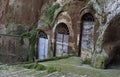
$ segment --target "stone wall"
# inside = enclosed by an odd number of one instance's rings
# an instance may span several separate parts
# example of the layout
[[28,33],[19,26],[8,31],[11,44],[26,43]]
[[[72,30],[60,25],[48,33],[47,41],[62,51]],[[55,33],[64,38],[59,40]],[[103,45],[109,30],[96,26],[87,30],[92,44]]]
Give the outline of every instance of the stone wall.
[[9,63],[25,60],[27,60],[28,56],[29,45],[27,44],[30,44],[26,41],[25,40],[25,45],[20,45],[20,38],[21,37],[17,36],[25,32],[26,32],[32,28],[37,22],[37,21],[41,15],[41,11],[42,5],[46,3],[49,3],[54,0],[0,0],[0,35],[1,33],[0,40],[0,61],[3,62],[7,63],[11,62]]
[[[98,19],[100,25],[98,31],[99,35],[97,41],[94,54],[93,59],[93,66],[97,67],[98,68],[105,68],[106,62],[107,61],[111,59],[109,54],[108,53],[108,52],[111,53],[111,47],[107,48],[107,51],[105,47],[107,47],[106,45],[111,46],[112,46],[113,42],[115,43],[116,42],[115,39],[119,39],[120,40],[118,36],[117,38],[115,34],[115,37],[114,34],[110,34],[110,32],[119,33],[119,31],[117,31],[117,27],[115,26],[119,26],[119,21],[118,19],[117,21],[115,16],[117,16],[120,12],[120,0],[105,0],[107,1],[102,0],[98,1],[99,0],[91,0],[91,3],[93,3],[93,8],[96,13],[96,15],[95,13],[97,19]],[[107,39],[110,37],[114,38],[113,40],[111,39]],[[105,45],[106,41],[108,43]],[[116,23],[116,24],[113,23],[117,22]],[[110,45],[107,44],[109,43]],[[118,45],[117,47],[119,47]]]
[[45,0],[40,1],[42,0],[9,0],[8,10],[7,11],[9,12],[6,13],[7,17],[7,21],[10,22],[14,22],[23,24],[28,26],[32,26],[38,19],[40,15],[41,11],[41,6],[42,8],[43,2]]
[[25,41],[24,45],[21,45],[20,41],[20,37],[19,36],[5,35],[0,35],[0,62],[5,63],[14,63],[18,62],[27,61],[28,59],[29,45],[28,39],[25,38],[24,41]]

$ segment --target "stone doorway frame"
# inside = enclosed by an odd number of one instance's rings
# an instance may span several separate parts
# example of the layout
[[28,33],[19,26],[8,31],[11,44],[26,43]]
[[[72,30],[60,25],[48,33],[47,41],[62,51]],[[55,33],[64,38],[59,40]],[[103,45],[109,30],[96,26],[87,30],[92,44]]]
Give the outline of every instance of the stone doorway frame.
[[[54,46],[54,51],[53,56],[57,56],[56,55],[57,50],[56,52],[56,47],[57,39],[56,41],[57,37],[57,33],[61,33],[64,34],[69,35],[69,37],[70,39],[70,32],[66,24],[64,23],[59,23],[58,25],[57,23],[54,34],[55,35],[54,38],[55,39]],[[64,32],[62,29],[62,28],[64,26],[63,30],[64,28],[65,30]],[[69,48],[69,39],[68,40],[68,46]],[[61,25],[62,27],[60,27]],[[61,28],[61,30],[59,29]],[[70,49],[66,49],[68,50]],[[62,31],[63,31],[63,32],[62,33]],[[66,32],[65,33],[65,31],[66,31]],[[63,42],[63,39],[62,40]],[[68,51],[67,52],[68,54]]]
[[[55,49],[54,50],[55,45],[54,47],[55,43],[55,31],[58,24],[62,23],[66,24],[67,27],[69,31],[69,37],[68,50],[68,52],[69,50],[68,55],[70,51],[75,48],[74,46],[74,42],[72,41],[74,38],[74,32],[72,28],[72,21],[71,17],[67,11],[63,11],[65,12],[61,12],[56,19],[56,22],[55,20],[54,25],[52,29],[52,36],[51,34],[52,38],[51,40],[52,42],[52,47],[54,51]],[[53,56],[55,56],[54,53]]]
[[82,37],[81,36],[82,32],[81,34],[82,30],[81,31],[82,28],[82,18],[86,13],[90,13],[93,17],[94,21],[94,38],[93,36],[94,43],[94,47],[92,53],[92,55],[95,49],[96,42],[98,37],[98,35],[97,31],[99,27],[99,22],[95,16],[94,10],[93,12],[91,9],[87,9],[87,8],[81,11],[80,9],[79,15],[80,13],[78,24],[77,26],[79,27],[79,35],[78,33],[79,37],[78,39],[77,39],[79,44],[77,45],[78,47],[78,51],[77,49],[78,53],[78,56],[81,56],[81,39]]
[[[47,33],[45,31],[42,30],[38,31],[37,35],[37,39],[36,48],[36,59],[38,59],[39,54],[38,56],[39,49],[38,51],[39,41],[40,36],[41,37],[49,39],[48,38]],[[40,33],[44,34],[45,35],[40,35]],[[49,46],[49,42],[48,40],[48,44]]]
[[[94,48],[92,48],[92,51],[90,51],[88,52],[88,50],[86,52],[82,51],[83,48],[82,44],[83,45],[83,38],[85,37],[83,35],[84,33],[83,32],[84,31],[84,27],[85,25],[84,25],[84,22],[93,22],[93,25],[94,25],[94,18],[93,15],[91,13],[86,13],[82,16],[82,23],[81,23],[81,28],[80,28],[80,42],[79,41],[80,51],[79,52],[81,52],[81,56],[82,58],[91,58],[91,56]],[[93,29],[92,30],[93,30],[93,36],[92,36],[92,40],[91,41],[93,40],[92,44],[94,44],[94,26],[93,26]],[[90,45],[85,45],[90,47]],[[89,25],[89,26],[92,26],[92,25]],[[88,40],[86,40],[87,42]],[[93,47],[95,46],[93,45]],[[89,37],[88,38],[89,38]],[[90,42],[90,41],[89,42]],[[86,49],[86,48],[85,49]],[[88,49],[88,48],[87,49]]]

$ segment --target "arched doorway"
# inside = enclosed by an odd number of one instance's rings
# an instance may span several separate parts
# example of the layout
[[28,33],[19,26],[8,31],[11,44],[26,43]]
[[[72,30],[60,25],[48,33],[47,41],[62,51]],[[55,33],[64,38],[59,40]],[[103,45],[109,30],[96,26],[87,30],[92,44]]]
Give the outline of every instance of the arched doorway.
[[82,21],[81,27],[80,38],[80,47],[81,57],[85,58],[88,57],[90,58],[91,56],[91,54],[94,48],[94,17],[89,13],[85,13],[87,14],[84,14],[81,21]]
[[42,32],[39,32],[38,45],[38,59],[43,60],[43,59],[47,59],[48,57],[48,41],[47,34],[45,32],[41,31]]
[[63,23],[61,23],[57,25],[55,32],[55,45],[54,56],[63,56],[68,54],[68,49],[69,35],[69,31],[67,25]]

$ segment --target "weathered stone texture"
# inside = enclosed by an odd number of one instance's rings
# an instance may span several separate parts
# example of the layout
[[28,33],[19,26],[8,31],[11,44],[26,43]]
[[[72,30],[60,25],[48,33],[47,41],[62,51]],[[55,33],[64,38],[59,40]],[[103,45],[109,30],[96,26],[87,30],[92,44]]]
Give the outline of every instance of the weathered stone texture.
[[46,2],[50,0],[0,0],[0,34],[8,34],[12,35],[14,36],[4,35],[0,35],[1,39],[0,37],[0,61],[9,63],[10,61],[10,63],[15,62],[17,62],[21,60],[26,60],[28,56],[28,49],[29,51],[28,44],[30,43],[26,42],[25,43],[27,44],[23,45],[20,45],[20,37],[17,37],[13,35],[19,35],[26,31],[27,31],[31,28],[32,28],[36,21],[39,19],[41,12],[42,5]]
[[3,24],[5,21],[5,17],[6,9],[8,4],[8,0],[0,0],[0,24]]
[[[119,29],[118,31],[119,27],[119,20],[120,6],[119,8],[120,4],[120,0],[109,0],[103,1],[105,0],[99,0],[101,1],[94,0],[95,4],[94,5],[93,3],[94,7],[98,7],[94,9],[96,10],[96,17],[98,18],[100,25],[99,30],[98,28],[99,35],[96,46],[94,56],[95,54],[94,58],[96,59],[94,62],[95,63],[99,62],[97,61],[96,57],[97,59],[97,55],[101,55],[102,58],[102,52],[106,52],[107,54],[105,58],[106,59],[111,60],[111,58],[114,54],[113,53],[110,57],[111,52],[112,53],[117,51],[119,51],[114,49],[119,49],[119,45],[118,46],[114,46],[116,45],[114,44],[120,40],[119,37]],[[103,24],[102,20],[106,20]],[[115,48],[113,47],[118,47],[118,48],[113,49]],[[96,6],[96,2],[98,3]],[[103,62],[105,63],[104,60]],[[98,66],[101,67],[103,66]],[[112,50],[114,51],[111,51]],[[102,62],[101,63],[102,65]]]
[[43,1],[45,0],[40,1],[42,0],[15,0],[11,6],[9,2],[8,13],[7,13],[11,18],[11,20],[7,19],[10,21],[20,23],[28,26],[32,26],[35,22],[36,21],[37,21],[39,17],[41,12],[41,8],[43,4]]
[[27,39],[24,39],[25,42],[24,45],[21,45],[20,41],[19,36],[15,36],[5,35],[0,35],[0,62],[7,63],[11,63],[23,61],[27,61],[28,57],[29,47],[29,43]]

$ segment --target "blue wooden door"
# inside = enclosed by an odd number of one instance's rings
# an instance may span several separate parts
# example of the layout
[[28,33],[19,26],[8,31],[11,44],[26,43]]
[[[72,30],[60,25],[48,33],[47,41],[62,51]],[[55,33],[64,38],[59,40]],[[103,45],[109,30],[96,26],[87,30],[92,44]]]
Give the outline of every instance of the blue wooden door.
[[38,51],[38,59],[43,60],[43,59],[47,59],[48,57],[48,39],[44,38],[39,38]]

